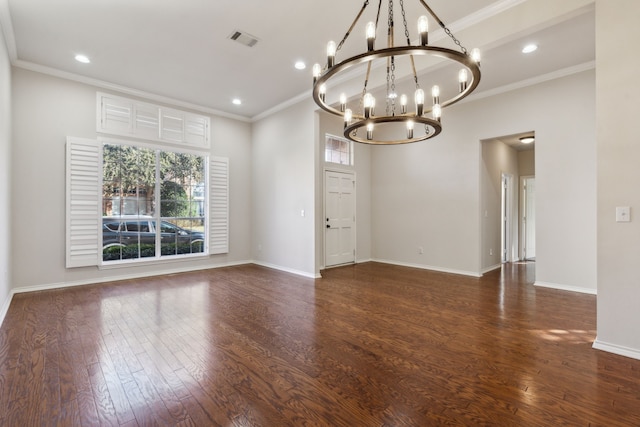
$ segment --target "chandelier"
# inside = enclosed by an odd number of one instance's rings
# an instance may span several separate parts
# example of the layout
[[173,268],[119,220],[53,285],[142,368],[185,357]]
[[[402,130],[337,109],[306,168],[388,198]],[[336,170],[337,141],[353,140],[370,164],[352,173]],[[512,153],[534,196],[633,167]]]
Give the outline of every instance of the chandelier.
[[[388,145],[409,143],[426,140],[439,134],[442,130],[442,109],[459,101],[469,95],[478,85],[480,78],[480,53],[478,49],[468,51],[437,16],[424,0],[417,0],[431,17],[453,41],[459,50],[429,45],[429,18],[422,14],[417,20],[418,37],[412,42],[407,21],[404,1],[400,0],[399,4],[406,45],[395,45],[394,0],[389,0],[388,5],[386,29],[380,23],[382,4],[380,0],[375,18],[364,26],[366,41],[362,41],[363,52],[337,62],[337,55],[364,14],[369,4],[366,0],[342,40],[337,44],[333,41],[328,42],[326,66],[315,64],[313,68],[313,99],[323,110],[343,118],[344,124],[344,136],[349,140],[362,143]],[[426,103],[425,90],[421,87],[416,66],[416,58],[425,56],[451,62],[460,67],[456,77],[451,78],[452,89],[443,87],[450,82],[432,85],[431,90],[431,103]],[[364,76],[363,90],[351,99],[344,93],[329,94],[327,89],[350,78],[359,65]],[[386,90],[383,108],[377,107],[374,93],[368,86],[376,72],[380,74],[377,81],[386,81]],[[412,76],[414,89],[412,103],[406,94],[397,94],[396,79],[404,76]],[[446,93],[447,100],[440,97]]]

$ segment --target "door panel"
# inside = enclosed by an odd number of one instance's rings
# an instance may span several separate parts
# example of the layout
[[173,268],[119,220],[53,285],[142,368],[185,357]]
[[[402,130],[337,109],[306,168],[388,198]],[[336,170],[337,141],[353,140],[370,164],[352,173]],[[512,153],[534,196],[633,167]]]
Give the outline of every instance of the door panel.
[[355,262],[355,179],[352,173],[325,171],[325,266],[330,266]]
[[525,215],[524,220],[525,234],[525,259],[530,260],[535,259],[535,246],[536,248],[535,239],[535,178],[527,178],[525,181]]

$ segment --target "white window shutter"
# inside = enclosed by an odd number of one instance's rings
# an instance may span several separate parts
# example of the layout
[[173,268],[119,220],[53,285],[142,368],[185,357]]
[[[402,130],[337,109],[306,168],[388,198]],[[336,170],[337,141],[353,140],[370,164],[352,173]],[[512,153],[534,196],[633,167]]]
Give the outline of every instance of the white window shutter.
[[161,111],[161,139],[167,141],[180,142],[184,142],[184,113],[180,112],[180,111],[163,108]]
[[209,254],[221,254],[229,252],[229,159],[221,157],[211,157],[209,167],[209,173],[210,177],[209,184],[210,188],[209,195]]
[[134,114],[134,128],[133,133],[137,138],[156,140],[159,138],[159,108],[152,105],[139,103],[134,105],[133,116]]
[[97,92],[97,132],[156,141],[162,141],[194,147],[201,147],[208,148],[210,144],[210,117],[170,108],[104,93]]
[[185,116],[185,129],[184,138],[185,142],[191,145],[202,147],[208,147],[209,143],[208,139],[209,133],[209,118],[204,116],[186,113]]
[[98,265],[100,252],[101,173],[102,157],[101,145],[99,141],[67,137],[66,162],[66,266],[68,268]]
[[100,122],[98,127],[98,131],[123,135],[131,134],[133,131],[133,102],[123,99],[114,97],[100,96]]

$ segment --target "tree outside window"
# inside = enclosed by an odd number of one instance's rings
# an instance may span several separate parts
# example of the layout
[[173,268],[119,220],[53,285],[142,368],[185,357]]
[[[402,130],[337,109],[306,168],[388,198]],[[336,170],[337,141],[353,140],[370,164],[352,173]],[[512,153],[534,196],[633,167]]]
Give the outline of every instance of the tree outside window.
[[[204,252],[206,216],[204,207],[205,171],[206,157],[187,153],[179,153],[125,145],[105,144],[103,148],[103,261],[173,256]],[[161,200],[157,204],[156,193]]]

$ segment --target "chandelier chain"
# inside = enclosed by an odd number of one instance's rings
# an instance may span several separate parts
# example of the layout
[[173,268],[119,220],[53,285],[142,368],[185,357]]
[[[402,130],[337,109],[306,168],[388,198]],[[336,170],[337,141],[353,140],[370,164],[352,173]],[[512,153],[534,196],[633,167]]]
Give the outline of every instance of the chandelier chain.
[[397,95],[395,89],[395,57],[391,57],[391,93],[390,91],[391,99],[391,115],[395,116],[395,112],[396,100]]
[[407,45],[410,46],[411,44],[410,35],[408,29],[407,21],[406,18],[406,14],[404,6],[404,1],[400,0],[400,4],[403,21],[404,30],[405,32],[405,36],[407,41]]
[[[394,57],[392,56],[387,58],[387,62],[386,83],[387,87],[386,94],[387,92],[386,101],[386,115],[395,115],[391,112],[394,110],[394,104],[392,84],[392,79],[393,71],[395,68]],[[394,0],[388,0],[388,47],[393,47],[394,43]]]
[[[401,11],[403,19],[403,24],[406,38],[407,42],[407,46],[411,46],[411,41],[406,18],[406,12],[404,6],[404,1],[400,0],[399,3],[400,3]],[[415,83],[416,89],[420,87],[418,80],[417,73],[413,56],[410,56],[413,74],[414,81]]]
[[443,29],[448,36],[453,40],[456,45],[460,47],[462,52],[466,55],[468,55],[468,51],[467,50],[448,28],[441,23]]

